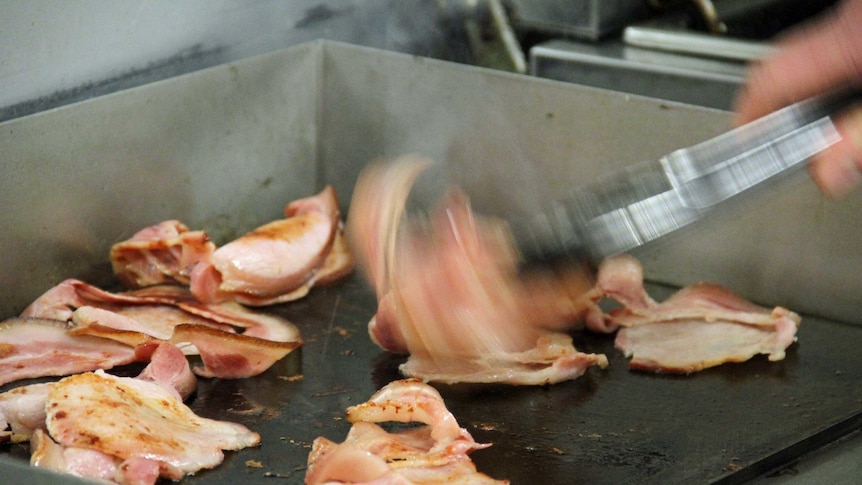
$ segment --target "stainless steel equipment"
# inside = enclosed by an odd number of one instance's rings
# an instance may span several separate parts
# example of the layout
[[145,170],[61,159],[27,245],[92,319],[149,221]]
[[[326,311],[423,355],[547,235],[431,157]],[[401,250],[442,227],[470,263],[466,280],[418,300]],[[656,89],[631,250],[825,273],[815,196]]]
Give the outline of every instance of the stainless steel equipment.
[[594,43],[551,34],[529,48],[530,73],[537,76],[724,110],[731,109],[736,93],[744,80],[746,63],[763,57],[773,50],[772,40],[776,34],[819,14],[834,4],[834,0],[685,0],[657,1],[650,3],[663,5],[663,10],[655,10],[646,18],[632,19],[619,29],[619,34]]
[[632,21],[644,18],[648,10],[644,0],[545,0],[541,1],[519,0],[503,0],[510,11],[509,15],[514,28],[520,30],[538,30],[543,32],[574,37],[589,40],[598,40],[618,31],[623,27],[632,23]]

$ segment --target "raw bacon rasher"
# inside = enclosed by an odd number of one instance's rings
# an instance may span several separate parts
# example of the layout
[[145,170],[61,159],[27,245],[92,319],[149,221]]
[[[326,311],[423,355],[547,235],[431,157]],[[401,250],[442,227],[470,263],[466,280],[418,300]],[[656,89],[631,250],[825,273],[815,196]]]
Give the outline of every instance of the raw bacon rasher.
[[[301,344],[299,329],[287,320],[258,311],[248,309],[234,302],[206,304],[197,301],[186,288],[169,285],[160,285],[132,291],[115,293],[106,291],[75,279],[68,279],[48,291],[32,303],[21,315],[29,317],[40,317],[59,320],[58,324],[69,321],[67,333],[76,337],[97,337],[123,343],[131,348],[155,340],[172,342],[180,346],[187,355],[202,355],[204,366],[194,370],[200,375],[210,377],[241,378],[260,374]],[[62,347],[64,340],[60,335],[53,347]],[[80,370],[92,370],[105,367],[91,367]],[[69,375],[71,371],[56,375]],[[0,355],[0,367],[4,359]],[[32,370],[38,374],[38,367]]]
[[630,367],[639,370],[674,373],[691,373],[728,362],[741,362],[760,354],[766,354],[771,362],[784,359],[786,349],[796,341],[796,335],[801,319],[799,315],[782,307],[766,308],[752,303],[722,286],[712,283],[696,283],[681,289],[663,302],[656,302],[646,292],[643,285],[643,271],[639,262],[631,255],[620,255],[605,260],[600,266],[595,290],[592,295],[596,299],[611,298],[622,306],[605,314],[596,311],[589,314],[593,322],[587,326],[611,330],[619,328],[614,345],[630,359]]

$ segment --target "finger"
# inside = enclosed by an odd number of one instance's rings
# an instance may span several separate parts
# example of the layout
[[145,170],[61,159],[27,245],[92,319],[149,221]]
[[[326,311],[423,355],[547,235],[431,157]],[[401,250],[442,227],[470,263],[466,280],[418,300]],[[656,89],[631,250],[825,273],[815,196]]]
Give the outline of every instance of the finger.
[[832,197],[842,197],[862,181],[862,105],[858,105],[834,122],[842,137],[841,141],[825,150],[815,157],[810,166],[812,176],[823,192]]
[[839,8],[817,21],[793,32],[785,38],[777,42],[775,54],[750,68],[746,84],[735,103],[736,114],[735,123],[740,124],[750,121],[796,101],[862,80],[862,0],[849,0],[840,4]]

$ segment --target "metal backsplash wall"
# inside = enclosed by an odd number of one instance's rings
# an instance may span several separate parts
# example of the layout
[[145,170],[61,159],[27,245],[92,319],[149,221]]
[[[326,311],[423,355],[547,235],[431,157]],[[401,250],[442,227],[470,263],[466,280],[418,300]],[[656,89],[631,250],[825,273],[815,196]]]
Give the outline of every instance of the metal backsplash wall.
[[110,0],[79,0],[72,2],[53,0],[11,0],[0,5],[0,121],[247,57],[316,39],[335,40],[400,52],[457,61],[465,60],[468,55],[464,44],[463,26],[450,2],[414,0],[230,0],[224,1],[196,0],[151,0],[144,2],[118,2]]

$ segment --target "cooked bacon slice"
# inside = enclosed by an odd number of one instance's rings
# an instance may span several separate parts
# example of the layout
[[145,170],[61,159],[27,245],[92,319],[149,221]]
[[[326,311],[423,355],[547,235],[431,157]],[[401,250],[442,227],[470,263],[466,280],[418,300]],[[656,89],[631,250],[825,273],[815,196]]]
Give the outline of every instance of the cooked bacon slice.
[[78,336],[69,334],[65,322],[53,320],[33,318],[13,318],[0,323],[0,385],[21,379],[48,376],[61,376],[98,369],[108,369],[118,365],[124,365],[135,361],[134,349],[111,340],[90,336]]
[[321,286],[329,284],[339,280],[350,274],[355,269],[355,262],[342,228],[340,226],[334,238],[333,244],[323,263],[314,276],[313,280],[314,286]]
[[[68,332],[78,338],[97,338],[110,339],[129,346],[128,352],[134,355],[133,347],[157,340],[173,342],[188,355],[201,354],[205,365],[194,370],[200,376],[231,378],[248,377],[259,374],[302,343],[298,328],[290,322],[276,316],[250,310],[236,303],[203,304],[195,300],[188,289],[176,286],[162,285],[121,293],[112,293],[74,279],[69,279],[44,294],[25,310],[24,315],[45,315],[71,321],[75,326]],[[101,367],[87,367],[78,371],[94,370]]]
[[607,356],[600,354],[589,354],[575,351],[571,339],[568,335],[557,333],[549,333],[539,337],[535,347],[522,352],[508,353],[486,357],[478,356],[472,360],[460,361],[448,365],[446,361],[435,361],[425,358],[411,356],[409,360],[400,366],[400,370],[405,376],[418,377],[431,382],[451,383],[464,382],[488,383],[492,382],[516,385],[537,385],[554,384],[562,381],[574,379],[582,375],[591,367],[597,366],[603,369],[608,366]]
[[191,342],[197,349],[205,366],[193,368],[194,373],[203,377],[240,378],[255,376],[263,372],[300,345],[300,341],[277,342],[250,336],[221,332],[206,326],[189,324],[177,326],[171,339],[175,343]]
[[149,364],[145,368],[136,378],[143,380],[156,383],[169,390],[173,391],[177,397],[184,401],[195,391],[197,384],[197,379],[190,369],[190,365],[183,352],[175,345],[165,342],[152,342],[135,347],[140,360],[148,360]]
[[106,305],[106,309],[89,306],[83,306],[75,310],[72,314],[71,321],[77,329],[96,324],[117,330],[142,333],[161,340],[169,340],[176,326],[185,323],[193,323],[202,325],[215,326],[221,331],[233,333],[234,329],[227,325],[217,325],[210,320],[198,317],[174,306],[162,304],[134,304],[130,305]]
[[238,424],[213,420],[197,416],[172,393],[158,384],[137,379],[112,376],[100,371],[65,377],[50,389],[46,402],[47,428],[52,438],[62,446],[94,450],[120,459],[143,458],[159,462],[161,477],[176,480],[205,468],[212,468],[223,461],[223,450],[236,450],[260,444],[259,435]]
[[[40,429],[35,432],[31,440],[31,457],[30,462],[31,466],[47,469],[57,472],[100,481],[113,482],[117,476],[119,460],[111,456],[96,450],[78,447],[65,447],[58,444],[45,432]],[[158,476],[158,467],[156,463],[155,476],[151,476],[149,481],[135,482],[140,483],[154,484]],[[133,483],[127,481],[117,483]]]
[[110,258],[115,276],[122,285],[128,288],[137,288],[162,284],[177,284],[186,285],[190,283],[191,271],[198,262],[208,259],[216,248],[204,231],[190,231],[186,225],[176,220],[168,220],[141,230],[127,240],[113,245],[110,251]]
[[[189,324],[181,324],[174,328],[169,338],[184,355],[200,355],[204,365],[193,368],[194,374],[204,377],[237,378],[251,377],[262,373],[293,350],[301,345],[301,340],[275,341],[244,334],[220,331],[207,325]],[[119,330],[94,323],[88,325],[74,328],[70,332],[77,335],[89,335],[118,341],[137,348],[139,357],[143,360],[141,347],[156,345],[164,342],[143,333],[126,330]]]
[[[446,408],[441,396],[434,388],[415,379],[406,379],[390,383],[372,396],[367,402],[348,408],[347,413],[348,419],[353,425],[344,442],[337,444],[323,437],[317,438],[309,455],[307,472],[305,480],[306,484],[332,483],[391,483],[395,484],[436,483],[506,484],[477,471],[469,456],[472,451],[490,446],[475,442],[467,430],[460,428],[455,418]],[[384,422],[421,423],[425,426],[389,433],[375,423]]]
[[[132,485],[155,484],[164,465],[152,457],[135,455],[124,458],[112,455],[85,442],[70,446],[57,443],[46,432],[47,409],[51,390],[66,384],[60,383],[39,384],[23,387],[0,395],[0,411],[9,410],[15,413],[16,421],[11,422],[13,441],[31,440],[31,465],[77,476]],[[151,362],[135,380],[156,384],[179,401],[189,396],[194,389],[195,379],[182,352],[170,343],[158,343],[141,346],[136,350]],[[129,411],[128,415],[143,419],[158,419],[147,414],[156,414],[176,404],[164,399],[156,410],[149,409],[135,396],[125,396],[126,388],[120,388],[120,392],[115,396],[122,404],[108,400],[110,406],[106,409],[91,408],[91,413],[111,420],[115,408],[122,408]],[[135,429],[136,422],[129,422],[129,429]],[[76,426],[62,418],[63,425]],[[87,429],[76,430],[87,437]],[[103,387],[95,387],[92,392],[100,392]],[[170,439],[169,434],[160,439]]]
[[[106,291],[77,279],[69,278],[44,293],[34,301],[21,313],[20,317],[33,317],[65,321],[71,321],[73,312],[77,309],[84,306],[103,307],[113,305],[163,303],[162,298],[166,297],[164,292],[160,292],[153,296],[139,296],[134,293],[114,293]],[[179,298],[174,289],[169,292]],[[170,287],[182,291],[181,287]]]
[[149,458],[134,456],[123,461],[118,465],[117,470],[114,476],[114,481],[124,485],[154,485],[158,480],[160,472],[160,467],[158,462]]
[[301,341],[299,329],[293,324],[285,319],[258,311],[254,311],[234,302],[226,302],[218,304],[204,304],[194,301],[176,303],[178,307],[187,312],[210,321],[228,325],[242,329],[242,335],[251,336],[277,342],[297,342]]
[[230,332],[230,327],[241,328],[244,335],[282,342],[300,341],[299,329],[287,320],[256,310],[251,310],[235,302],[227,302],[211,304],[202,303],[195,299],[188,289],[169,285],[162,285],[114,294],[100,290],[100,299],[107,302],[115,300],[122,302],[142,305],[158,303],[174,306],[184,312],[183,322],[202,324]]
[[40,383],[19,387],[0,394],[0,442],[11,439],[12,442],[21,442],[29,440],[34,432],[45,427],[45,401],[52,383]]
[[[45,428],[45,404],[49,391],[55,383],[40,383],[18,387],[0,394],[0,442],[10,439],[14,442],[28,441],[35,430]],[[191,395],[196,386],[196,379],[190,370],[188,362],[182,352],[171,343],[150,343],[136,348],[138,360],[150,362],[138,376],[139,379],[156,383],[173,392],[177,397],[184,399]]]
[[23,318],[38,318],[62,321],[65,322],[70,320],[74,309],[87,304],[86,300],[79,295],[79,285],[86,284],[76,279],[67,279],[47,291],[31,303],[19,316]]
[[[251,377],[262,373],[293,350],[301,346],[301,340],[283,341],[275,341],[248,335],[221,331],[205,325],[189,324],[182,324],[175,327],[169,339],[185,355],[200,355],[204,365],[193,368],[194,374],[204,377],[237,378]],[[139,332],[120,330],[93,323],[88,325],[74,328],[70,332],[77,335],[88,335],[115,340],[137,348],[139,355],[147,355],[141,353],[140,348],[164,342]]]
[[600,266],[597,284],[598,293],[615,300],[623,306],[603,316],[609,328],[621,327],[615,341],[615,346],[631,359],[630,368],[641,370],[677,373],[690,373],[727,362],[741,362],[759,354],[766,354],[771,361],[782,360],[785,356],[785,349],[795,342],[797,329],[801,321],[800,316],[782,307],[766,308],[753,304],[720,285],[709,283],[696,283],[680,290],[661,303],[654,301],[643,288],[643,275],[640,263],[630,255],[620,255],[607,260]]
[[558,284],[555,274],[527,279],[519,277],[516,253],[505,225],[498,221],[475,218],[465,197],[453,190],[429,222],[405,219],[405,202],[414,180],[430,162],[410,157],[387,166],[373,166],[361,176],[354,192],[348,229],[356,247],[359,261],[375,288],[378,299],[378,313],[369,325],[371,339],[387,350],[410,353],[410,359],[401,371],[428,380],[484,382],[503,382],[513,384],[545,384],[578,377],[590,366],[607,364],[604,356],[579,354],[567,336],[548,331],[575,322],[585,306],[575,289],[589,290],[592,286],[588,279],[568,287]]
[[[137,356],[144,355],[139,352],[138,347],[150,345],[162,341],[144,333],[128,330],[120,330],[94,322],[91,322],[84,325],[72,327],[68,331],[69,335],[82,336],[88,336],[97,337],[114,341],[126,345],[135,350]],[[197,355],[197,350],[190,346],[192,348],[184,348],[185,355]]]
[[305,296],[314,282],[315,275],[324,263],[336,237],[340,224],[338,201],[334,189],[329,185],[318,194],[289,203],[285,209],[286,218],[263,225],[217,249],[208,261],[204,261],[193,270],[190,289],[197,299],[206,303],[233,301],[253,306],[269,305],[293,300]]
[[176,220],[168,220],[141,230],[128,240],[115,244],[111,251],[112,268],[119,281],[127,288],[141,288],[153,285],[176,284],[189,286],[197,299],[206,303],[232,301],[252,306],[262,306],[291,301],[305,296],[313,285],[332,283],[352,272],[354,264],[350,251],[344,240],[337,196],[333,188],[328,185],[318,194],[291,202],[284,207],[285,218],[261,226],[217,249],[204,231],[189,231],[188,227]]
[[160,472],[159,463],[153,460],[139,457],[133,457],[126,460],[121,460],[96,450],[77,447],[65,447],[58,444],[45,432],[38,429],[31,439],[31,466],[98,481],[126,485],[153,485],[157,482]]

